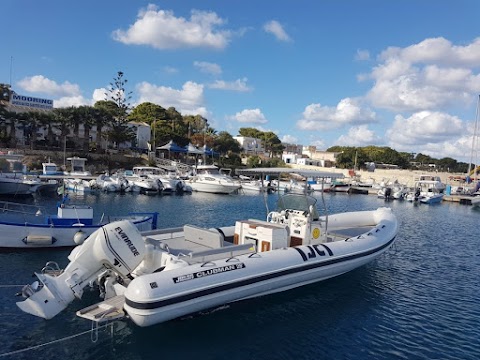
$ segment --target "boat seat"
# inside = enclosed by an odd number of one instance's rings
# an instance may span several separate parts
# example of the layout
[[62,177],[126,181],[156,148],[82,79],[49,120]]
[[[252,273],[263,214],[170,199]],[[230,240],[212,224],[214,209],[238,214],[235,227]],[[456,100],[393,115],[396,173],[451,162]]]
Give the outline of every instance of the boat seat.
[[223,245],[223,236],[219,232],[212,230],[191,225],[184,225],[184,236],[185,240],[213,249],[221,248]]
[[202,251],[192,252],[181,259],[185,261],[190,264],[199,263],[203,263],[209,261],[213,261],[221,259],[230,258],[240,255],[247,254],[255,252],[255,247],[251,244],[242,244],[238,245],[228,245],[223,248],[211,249]]

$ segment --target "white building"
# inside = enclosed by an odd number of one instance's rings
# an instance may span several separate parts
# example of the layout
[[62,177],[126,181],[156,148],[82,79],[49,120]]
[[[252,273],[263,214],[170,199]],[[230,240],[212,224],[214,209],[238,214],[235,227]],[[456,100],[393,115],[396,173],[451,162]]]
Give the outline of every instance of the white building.
[[240,136],[236,136],[234,137],[233,137],[240,145],[243,149],[243,152],[248,155],[265,155],[265,151],[261,140],[256,138]]

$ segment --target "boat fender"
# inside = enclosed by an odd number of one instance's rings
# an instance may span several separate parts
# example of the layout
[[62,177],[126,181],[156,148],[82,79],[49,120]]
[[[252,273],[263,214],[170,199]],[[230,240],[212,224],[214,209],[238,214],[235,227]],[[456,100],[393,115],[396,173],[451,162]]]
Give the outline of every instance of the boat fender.
[[81,230],[80,230],[75,233],[73,238],[74,242],[76,245],[80,245],[83,244],[83,243],[87,237],[86,233]]

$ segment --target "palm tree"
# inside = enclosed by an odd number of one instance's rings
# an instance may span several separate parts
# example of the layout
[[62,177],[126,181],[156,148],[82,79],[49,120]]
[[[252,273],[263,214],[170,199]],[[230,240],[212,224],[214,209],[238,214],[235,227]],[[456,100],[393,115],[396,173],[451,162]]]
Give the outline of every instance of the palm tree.
[[96,110],[95,115],[95,123],[97,131],[96,144],[97,152],[102,153],[102,141],[104,136],[103,133],[103,128],[112,124],[113,120],[113,115],[116,110],[116,104],[111,101],[98,101],[93,105]]
[[90,106],[80,106],[76,111],[79,118],[84,127],[84,134],[83,149],[85,152],[89,152],[90,138],[90,131],[96,123],[96,114],[98,110]]
[[80,125],[82,124],[81,112],[75,107],[73,106],[66,109],[70,112],[69,121],[69,125],[74,128],[73,129],[73,137],[74,147],[77,148],[80,141],[79,132]]
[[57,108],[53,110],[54,123],[54,127],[60,130],[60,139],[64,145],[64,149],[66,149],[67,136],[69,135],[70,131],[69,126],[71,113],[69,109],[67,108]]

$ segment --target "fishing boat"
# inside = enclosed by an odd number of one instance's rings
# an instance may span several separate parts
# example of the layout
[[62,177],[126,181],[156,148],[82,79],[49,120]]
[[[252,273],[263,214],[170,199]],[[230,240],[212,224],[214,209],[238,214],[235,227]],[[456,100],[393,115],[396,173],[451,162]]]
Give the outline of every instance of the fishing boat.
[[[127,317],[140,326],[149,326],[236,301],[283,291],[338,276],[371,262],[392,246],[398,232],[398,220],[389,207],[374,210],[320,215],[316,198],[305,194],[286,194],[278,199],[278,208],[268,213],[264,220],[240,219],[233,225],[216,228],[204,228],[187,224],[182,227],[140,232],[128,220],[107,224],[74,249],[69,256],[70,262],[64,270],[46,271],[36,273],[37,281],[23,288],[22,293],[26,299],[16,303],[24,312],[47,319],[54,317],[77,298],[81,298],[85,287],[96,282],[105,300],[77,312],[78,316],[92,321],[96,324]],[[255,169],[256,173],[289,172],[284,169]],[[329,173],[329,177],[337,175]]]
[[0,200],[0,209],[2,216],[0,223],[0,249],[27,249],[71,247],[81,244],[86,238],[107,223],[123,219],[130,219],[139,230],[150,230],[156,228],[157,218],[157,213],[132,213],[122,217],[110,217],[102,215],[98,221],[94,221],[94,212],[92,207],[79,204],[69,204],[67,199],[58,204],[57,214],[47,214],[46,210],[37,206]]

